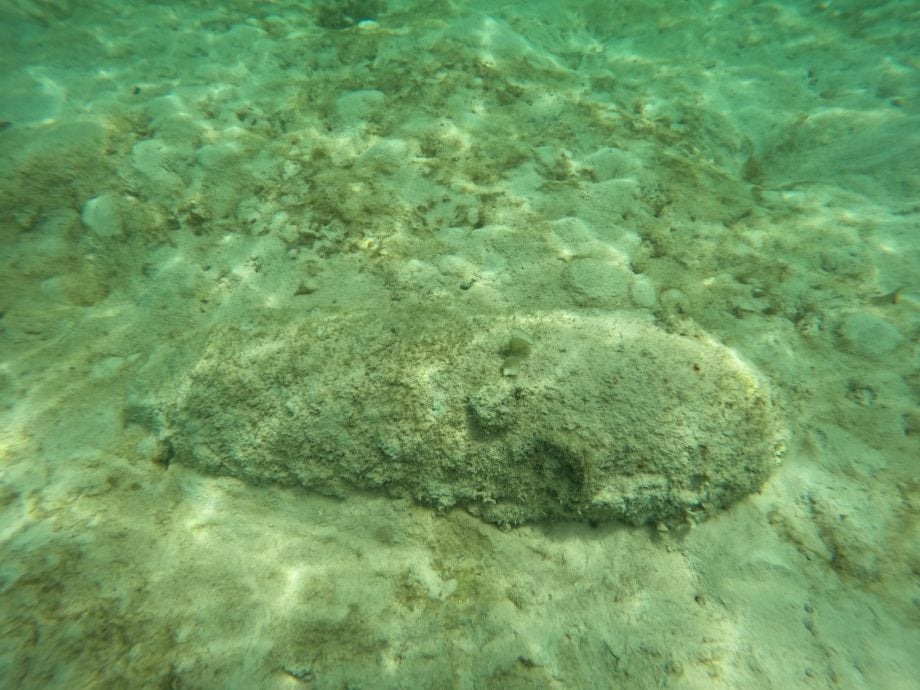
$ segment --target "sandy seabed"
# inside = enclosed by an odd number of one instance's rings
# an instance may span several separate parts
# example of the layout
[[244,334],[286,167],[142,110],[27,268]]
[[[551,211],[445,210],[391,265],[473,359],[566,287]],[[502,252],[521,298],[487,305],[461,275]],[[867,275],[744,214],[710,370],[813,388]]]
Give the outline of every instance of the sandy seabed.
[[[549,2],[144,3],[13,0],[0,9],[0,565],[0,686],[14,688],[913,688],[920,673],[920,165],[920,10],[910,2],[759,3]],[[491,351],[497,385],[526,396],[541,365],[540,337],[520,362],[501,350],[508,334],[576,324],[640,322],[677,337],[726,349],[772,393],[784,430],[784,453],[762,488],[708,517],[634,527],[601,520],[493,525],[448,500],[416,501],[374,481],[330,497],[253,472],[245,480],[195,468],[196,437],[175,444],[151,411],[183,397],[216,333],[248,333],[226,368],[262,361],[318,324],[349,323],[357,313],[468,318],[473,339],[499,324]],[[319,380],[371,371],[389,352],[327,347]],[[449,358],[430,366],[416,353],[404,374],[415,390],[436,391]],[[381,452],[398,456],[405,439],[379,434]],[[712,404],[691,387],[681,387],[682,405]],[[365,436],[387,421],[347,416]],[[430,400],[432,421],[454,399]],[[332,385],[316,399],[344,406]],[[475,419],[490,430],[495,404]],[[292,480],[286,456],[276,479]],[[259,366],[232,375],[266,377]]]

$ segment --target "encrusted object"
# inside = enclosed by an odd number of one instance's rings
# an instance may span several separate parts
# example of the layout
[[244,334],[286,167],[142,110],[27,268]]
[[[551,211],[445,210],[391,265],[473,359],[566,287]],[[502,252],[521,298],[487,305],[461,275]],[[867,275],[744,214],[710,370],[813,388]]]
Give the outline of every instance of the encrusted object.
[[[728,348],[709,340],[670,334],[643,317],[551,313],[513,319],[425,313],[396,308],[389,312],[316,314],[295,324],[290,316],[275,315],[247,331],[229,324],[213,333],[198,362],[169,382],[142,382],[131,408],[173,446],[176,461],[254,482],[298,483],[320,492],[344,496],[356,488],[378,488],[445,509],[457,505],[495,523],[569,519],[620,520],[637,525],[700,519],[761,487],[782,449],[784,429],[763,380]],[[503,376],[501,362],[511,355],[527,358],[515,377]]]

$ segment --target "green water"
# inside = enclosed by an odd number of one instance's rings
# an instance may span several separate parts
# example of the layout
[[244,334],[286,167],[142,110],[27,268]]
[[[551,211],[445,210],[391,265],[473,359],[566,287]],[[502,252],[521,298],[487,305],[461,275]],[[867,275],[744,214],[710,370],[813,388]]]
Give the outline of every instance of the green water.
[[0,688],[726,688],[913,688],[920,673],[920,74],[920,5],[915,2],[418,2],[148,2],[4,0],[0,13]]

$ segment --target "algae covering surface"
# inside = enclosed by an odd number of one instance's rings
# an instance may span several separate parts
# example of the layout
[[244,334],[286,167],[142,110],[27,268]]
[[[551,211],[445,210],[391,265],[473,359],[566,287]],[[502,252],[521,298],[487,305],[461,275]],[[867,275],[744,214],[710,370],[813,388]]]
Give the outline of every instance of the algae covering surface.
[[[680,522],[700,519],[761,487],[782,449],[782,423],[760,378],[726,348],[708,340],[667,333],[642,317],[556,313],[511,320],[394,307],[376,312],[321,313],[276,315],[241,328],[233,325],[214,332],[199,362],[153,397],[166,402],[147,410],[142,399],[151,389],[145,380],[135,411],[139,419],[152,419],[164,447],[159,454],[213,472],[230,474],[254,482],[295,482],[324,493],[346,496],[351,488],[379,488],[444,509],[459,505],[491,521],[505,523],[551,519],[621,520],[632,524]],[[522,358],[511,372],[506,363],[511,356]]]

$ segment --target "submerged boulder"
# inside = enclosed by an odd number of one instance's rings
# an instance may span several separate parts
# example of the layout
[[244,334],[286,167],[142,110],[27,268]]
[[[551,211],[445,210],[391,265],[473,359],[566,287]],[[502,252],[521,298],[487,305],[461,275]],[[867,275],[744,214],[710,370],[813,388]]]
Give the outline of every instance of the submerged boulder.
[[267,317],[263,323],[245,328],[229,324],[213,332],[198,361],[166,383],[142,385],[147,391],[133,403],[137,418],[152,424],[180,463],[258,483],[283,482],[338,496],[373,487],[442,508],[461,506],[493,523],[564,519],[617,520],[639,524],[699,519],[760,488],[778,459],[784,433],[771,397],[760,377],[729,349],[713,341],[668,333],[641,317],[553,312],[513,318],[482,317],[396,308],[387,312],[313,313],[297,322]]

